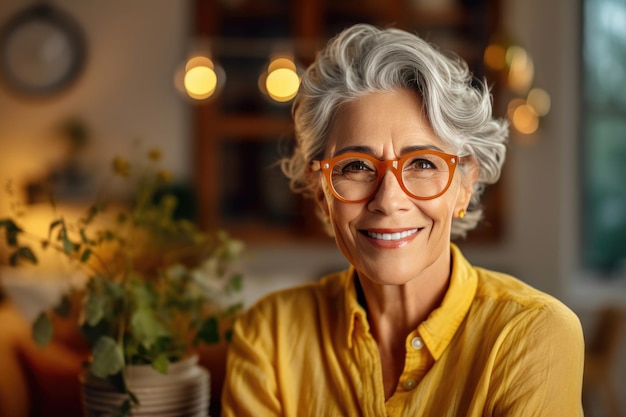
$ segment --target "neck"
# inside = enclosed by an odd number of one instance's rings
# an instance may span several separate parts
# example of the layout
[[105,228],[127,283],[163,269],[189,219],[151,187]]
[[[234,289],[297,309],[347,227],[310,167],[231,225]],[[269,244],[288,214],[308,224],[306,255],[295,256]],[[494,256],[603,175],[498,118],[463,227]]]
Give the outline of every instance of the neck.
[[431,312],[441,304],[448,287],[450,266],[438,273],[426,271],[422,275],[402,285],[381,285],[365,277],[358,277],[368,314],[368,319],[374,336],[378,343],[396,341],[404,346],[404,341],[407,335],[429,316]]

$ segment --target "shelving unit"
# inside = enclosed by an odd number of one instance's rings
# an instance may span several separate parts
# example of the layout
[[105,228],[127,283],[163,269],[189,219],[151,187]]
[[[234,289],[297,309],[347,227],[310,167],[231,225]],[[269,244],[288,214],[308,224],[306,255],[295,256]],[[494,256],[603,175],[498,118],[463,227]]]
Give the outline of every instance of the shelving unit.
[[[444,49],[453,50],[467,60],[476,76],[483,77],[482,59],[484,48],[497,26],[500,0],[458,0],[454,1],[404,0],[298,0],[294,1],[278,0],[194,0],[196,36],[211,39],[214,52],[213,57],[222,64],[227,75],[226,85],[220,96],[214,100],[196,106],[194,112],[194,131],[195,185],[199,203],[200,223],[203,227],[222,227],[251,242],[329,241],[314,214],[313,203],[292,194],[278,167],[271,163],[278,158],[280,146],[286,144],[292,133],[289,104],[274,104],[264,97],[257,87],[257,79],[272,52],[279,52],[279,46],[290,45],[296,61],[305,67],[313,60],[316,52],[331,37],[347,26],[360,22],[397,27],[415,32]],[[249,43],[239,56],[233,45],[246,45],[246,39]]]

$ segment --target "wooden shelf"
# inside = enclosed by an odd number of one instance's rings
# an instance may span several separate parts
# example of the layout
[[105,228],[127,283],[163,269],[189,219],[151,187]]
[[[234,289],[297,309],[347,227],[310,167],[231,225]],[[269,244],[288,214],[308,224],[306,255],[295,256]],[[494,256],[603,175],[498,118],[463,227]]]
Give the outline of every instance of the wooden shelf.
[[259,140],[265,140],[269,137],[273,136],[278,137],[286,135],[293,131],[293,125],[292,120],[284,117],[270,116],[246,115],[239,116],[235,115],[227,115],[219,118],[219,123],[216,127],[216,134],[229,137],[238,136],[249,138],[255,138]]
[[447,28],[461,26],[466,26],[470,24],[469,14],[461,5],[455,4],[445,8],[435,10],[427,8],[422,8],[402,3],[391,9],[387,2],[375,1],[329,2],[327,12],[336,16],[347,17],[354,21],[360,18],[377,21],[383,24],[388,24],[395,23],[399,13],[405,14],[404,20],[408,20],[408,24],[412,27],[418,27],[425,28],[442,26]]

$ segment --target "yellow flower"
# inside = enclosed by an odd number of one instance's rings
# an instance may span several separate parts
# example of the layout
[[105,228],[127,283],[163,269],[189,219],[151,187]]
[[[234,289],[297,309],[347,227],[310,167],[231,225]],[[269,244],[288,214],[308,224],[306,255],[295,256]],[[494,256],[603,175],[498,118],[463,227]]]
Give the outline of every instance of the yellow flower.
[[159,149],[155,148],[153,149],[151,149],[148,154],[149,159],[155,162],[156,162],[160,161],[162,157],[162,153]]
[[157,176],[158,180],[162,183],[170,183],[172,179],[172,175],[169,171],[165,170],[160,170],[159,172],[158,170]]
[[116,157],[113,161],[113,169],[116,175],[118,175],[125,178],[129,176],[130,172],[130,163],[126,160],[120,157]]

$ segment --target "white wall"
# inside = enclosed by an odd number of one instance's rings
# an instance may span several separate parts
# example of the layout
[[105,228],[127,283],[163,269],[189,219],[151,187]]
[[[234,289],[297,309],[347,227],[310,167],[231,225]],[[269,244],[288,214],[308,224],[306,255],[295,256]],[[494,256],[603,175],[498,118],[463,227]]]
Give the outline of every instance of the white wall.
[[[56,0],[48,2],[72,15],[83,28],[87,39],[88,53],[86,67],[76,84],[58,96],[49,99],[33,101],[15,95],[4,88],[0,88],[0,178],[2,185],[9,176],[18,180],[35,179],[49,171],[51,165],[64,155],[53,154],[56,126],[67,118],[77,117],[84,121],[90,130],[92,140],[84,155],[85,165],[91,173],[102,173],[113,156],[123,153],[127,154],[133,142],[139,138],[144,148],[159,147],[165,151],[164,164],[172,170],[176,178],[187,178],[191,176],[190,156],[189,111],[185,102],[177,93],[172,81],[176,67],[183,61],[189,31],[187,2],[161,0],[104,1]],[[20,0],[3,0],[0,4],[0,24],[4,23],[15,13],[31,3]],[[6,204],[6,199],[0,198],[0,211]]]

